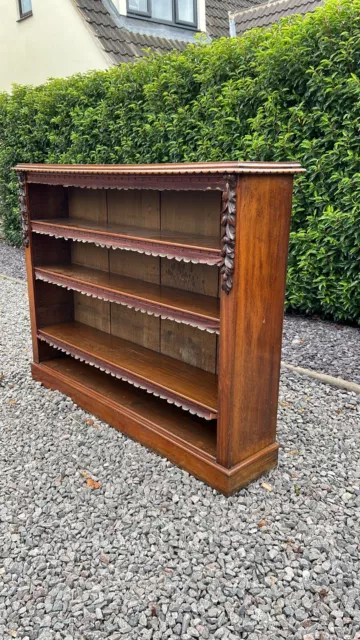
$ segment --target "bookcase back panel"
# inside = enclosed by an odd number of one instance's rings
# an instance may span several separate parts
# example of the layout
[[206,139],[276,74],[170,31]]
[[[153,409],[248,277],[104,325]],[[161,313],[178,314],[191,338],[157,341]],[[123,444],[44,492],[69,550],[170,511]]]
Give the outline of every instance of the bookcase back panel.
[[109,250],[92,244],[76,242],[71,241],[71,263],[107,272],[109,271]]
[[162,230],[181,232],[199,235],[209,237],[219,237],[220,229],[221,193],[214,191],[203,192],[195,191],[187,191],[177,192],[165,191],[161,193],[161,226]]
[[[69,217],[73,219],[83,219],[99,224],[124,225],[141,228],[153,229],[190,234],[208,237],[219,238],[220,230],[221,192],[216,191],[201,192],[196,191],[186,192],[176,192],[148,190],[119,190],[68,188],[68,207]],[[49,189],[56,189],[59,187],[49,187]],[[56,215],[48,217],[62,217]]]
[[184,324],[180,324],[167,320],[161,320],[161,353],[177,359],[215,374],[216,370],[216,358],[217,338],[215,334],[212,334]]
[[[111,303],[84,295],[73,291],[74,301],[74,319],[79,322],[163,354],[187,363],[209,372],[216,373],[217,369],[217,336],[190,326],[159,318],[124,306],[116,303]],[[57,318],[54,314],[52,320],[43,324],[52,324],[68,320],[67,316]],[[60,292],[72,293],[52,285],[48,285]]]
[[160,195],[158,191],[136,190],[107,190],[108,219],[108,224],[119,225],[119,224],[151,229],[160,229]]
[[69,213],[69,217],[73,219],[83,219],[100,224],[107,224],[107,205],[106,190],[99,190],[75,188],[69,188],[68,201]]
[[217,297],[219,292],[219,269],[215,266],[182,262],[165,258],[161,258],[161,284],[167,286],[198,293],[215,297]]
[[109,249],[109,256],[110,272],[116,274],[142,280],[148,282],[160,284],[160,258],[134,252],[122,250],[117,250]]
[[128,340],[157,352],[160,352],[160,318],[137,311],[115,303],[111,304],[111,331],[112,335]]
[[80,322],[110,334],[111,326],[110,303],[99,299],[90,297],[74,291],[74,319],[79,322]]

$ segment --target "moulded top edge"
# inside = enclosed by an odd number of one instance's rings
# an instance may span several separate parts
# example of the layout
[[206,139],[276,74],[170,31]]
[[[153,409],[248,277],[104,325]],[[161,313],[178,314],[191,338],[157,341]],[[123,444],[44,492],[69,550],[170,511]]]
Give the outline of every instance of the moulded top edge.
[[79,165],[51,164],[18,164],[13,170],[31,173],[63,174],[94,175],[126,175],[130,176],[193,175],[236,174],[290,174],[305,173],[306,170],[301,167],[300,163],[294,162],[238,162],[231,161],[225,162],[183,163],[175,163],[127,165],[99,165],[83,164]]

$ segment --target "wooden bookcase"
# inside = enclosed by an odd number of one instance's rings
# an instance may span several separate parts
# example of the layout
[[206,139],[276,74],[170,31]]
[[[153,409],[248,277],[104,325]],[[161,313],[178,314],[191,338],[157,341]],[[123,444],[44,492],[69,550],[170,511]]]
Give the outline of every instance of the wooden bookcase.
[[272,467],[277,463],[276,423],[285,282],[292,197],[293,174],[303,171],[297,163],[221,163],[120,166],[74,165],[18,165],[24,241],[26,252],[33,346],[32,376],[48,387],[70,395],[76,403],[224,493],[231,494]]

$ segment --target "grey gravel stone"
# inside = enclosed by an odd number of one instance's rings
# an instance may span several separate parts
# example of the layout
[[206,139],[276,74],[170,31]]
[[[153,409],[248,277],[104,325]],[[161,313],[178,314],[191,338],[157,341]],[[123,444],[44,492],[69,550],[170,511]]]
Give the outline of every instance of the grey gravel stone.
[[18,279],[25,280],[26,276],[24,253],[22,249],[10,247],[0,238],[0,274],[1,274]]
[[[0,630],[0,638],[7,638],[12,628],[21,640],[114,640],[214,638],[254,640],[304,640],[353,640],[360,632],[360,593],[359,532],[360,464],[359,460],[360,398],[285,371],[281,375],[278,435],[281,444],[278,468],[228,499],[93,417],[93,425],[86,424],[89,415],[59,393],[45,389],[31,379],[29,367],[31,351],[26,288],[21,284],[0,278]],[[98,491],[89,491],[81,474],[84,469],[102,484]],[[273,487],[271,493],[261,486],[263,479]],[[302,336],[301,326],[295,334]]]
[[54,638],[54,634],[52,631],[48,630],[43,630],[38,637],[38,640],[53,640]]
[[284,323],[282,355],[282,359],[289,364],[310,369],[360,384],[360,329],[344,325],[287,314]]

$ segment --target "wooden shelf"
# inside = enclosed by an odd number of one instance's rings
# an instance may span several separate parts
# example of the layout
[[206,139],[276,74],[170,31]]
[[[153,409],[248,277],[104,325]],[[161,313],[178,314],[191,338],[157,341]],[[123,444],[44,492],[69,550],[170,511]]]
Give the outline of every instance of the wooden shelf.
[[171,406],[159,399],[153,398],[143,391],[114,378],[86,364],[69,357],[61,357],[44,362],[44,364],[52,373],[67,379],[74,386],[87,390],[93,400],[96,396],[103,397],[108,407],[112,405],[118,412],[125,413],[147,425],[162,436],[185,446],[212,459],[216,457],[216,421],[206,422],[202,419],[187,413],[183,413],[181,409]]
[[216,238],[152,229],[147,229],[121,225],[101,225],[91,221],[65,218],[46,220],[31,220],[31,228],[33,232],[82,242],[86,242],[109,248],[130,250],[151,255],[172,258],[185,261],[213,265],[221,264],[220,238]]
[[165,319],[169,319],[213,332],[219,332],[220,316],[220,302],[218,298],[146,282],[133,278],[118,275],[77,265],[54,265],[35,268],[35,278],[108,301],[117,303],[161,317]]
[[78,322],[71,322],[48,326],[38,330],[38,338],[68,354],[147,391],[208,420],[216,418],[217,414],[217,391],[218,381],[216,375],[205,371],[120,338],[108,334]]

